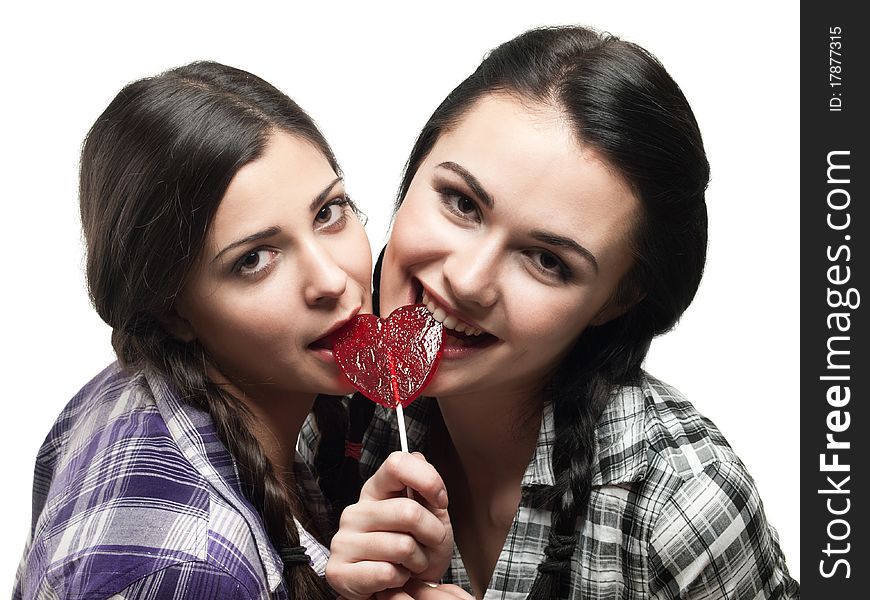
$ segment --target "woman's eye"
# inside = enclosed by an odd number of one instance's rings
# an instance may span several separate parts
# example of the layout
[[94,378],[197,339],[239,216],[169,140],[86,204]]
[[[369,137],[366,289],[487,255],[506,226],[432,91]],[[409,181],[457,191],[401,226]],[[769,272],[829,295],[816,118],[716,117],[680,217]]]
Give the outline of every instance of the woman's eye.
[[538,261],[542,267],[547,270],[551,270],[555,269],[559,267],[559,263],[557,259],[553,256],[544,252],[539,255]]
[[464,214],[468,214],[473,213],[476,207],[474,203],[468,198],[463,196],[459,196],[456,200],[456,206],[458,210]]
[[568,280],[571,274],[570,270],[560,258],[550,252],[543,250],[530,250],[526,252],[527,258],[535,269],[546,275],[556,277],[564,281]]
[[270,249],[258,249],[245,254],[236,264],[235,271],[245,276],[257,275],[264,272],[270,268],[277,256],[278,252]]
[[344,197],[332,201],[323,206],[314,217],[315,229],[320,230],[333,228],[342,224],[346,219],[350,204],[350,198]]
[[441,193],[441,201],[450,212],[464,219],[474,218],[475,220],[479,217],[477,204],[469,197],[457,192],[448,190]]

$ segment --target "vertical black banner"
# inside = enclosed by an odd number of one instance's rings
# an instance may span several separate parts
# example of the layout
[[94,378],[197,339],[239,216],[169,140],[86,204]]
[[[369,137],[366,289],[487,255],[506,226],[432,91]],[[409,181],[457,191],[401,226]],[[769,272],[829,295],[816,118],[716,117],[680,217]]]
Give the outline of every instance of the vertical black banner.
[[801,5],[801,156],[800,163],[801,201],[801,400],[801,589],[804,598],[864,599],[870,597],[870,533],[867,529],[870,440],[867,405],[870,400],[870,359],[868,354],[870,294],[867,284],[870,259],[867,240],[870,235],[870,187],[868,74],[870,70],[870,23],[858,13],[859,2],[816,2]]

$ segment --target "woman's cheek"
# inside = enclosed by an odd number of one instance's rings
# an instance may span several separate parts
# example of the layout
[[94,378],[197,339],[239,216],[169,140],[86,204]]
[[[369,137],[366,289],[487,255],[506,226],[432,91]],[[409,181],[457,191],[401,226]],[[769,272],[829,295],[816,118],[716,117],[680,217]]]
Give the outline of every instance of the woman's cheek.
[[362,287],[367,297],[371,275],[372,265],[371,248],[365,233],[360,227],[361,231],[349,236],[337,249],[335,262],[354,282]]
[[511,270],[510,279],[501,286],[502,292],[501,299],[513,334],[540,343],[557,354],[565,347],[572,345],[588,323],[589,307],[585,305],[588,299],[577,289],[555,288],[537,281],[521,265]]

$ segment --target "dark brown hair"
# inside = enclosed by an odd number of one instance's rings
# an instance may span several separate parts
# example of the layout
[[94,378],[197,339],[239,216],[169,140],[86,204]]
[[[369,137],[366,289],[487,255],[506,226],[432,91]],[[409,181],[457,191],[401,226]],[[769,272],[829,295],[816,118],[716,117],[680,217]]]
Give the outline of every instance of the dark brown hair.
[[[273,545],[284,560],[284,573],[291,598],[329,598],[327,590],[315,571],[288,550],[299,545],[299,533],[293,519],[293,492],[282,485],[249,426],[250,414],[241,401],[207,378],[208,353],[195,341],[187,343],[175,339],[162,324],[163,317],[172,309],[204,244],[205,235],[230,181],[240,168],[261,156],[272,132],[281,130],[310,142],[321,151],[336,173],[340,173],[334,154],[310,117],[292,100],[265,81],[245,71],[212,62],[196,62],[125,86],[92,126],[83,146],[80,173],[80,211],[87,251],[87,279],[92,302],[100,316],[112,329],[112,343],[120,363],[131,369],[149,367],[162,373],[180,390],[182,398],[209,411],[219,436],[237,462],[245,496],[261,515]],[[344,432],[340,417],[326,416],[338,404],[319,398],[314,405],[321,430]]]

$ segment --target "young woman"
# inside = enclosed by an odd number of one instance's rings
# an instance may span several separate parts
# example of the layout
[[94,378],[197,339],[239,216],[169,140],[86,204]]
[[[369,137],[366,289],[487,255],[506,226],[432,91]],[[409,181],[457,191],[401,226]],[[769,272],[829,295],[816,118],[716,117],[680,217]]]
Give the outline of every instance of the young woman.
[[[798,594],[749,474],[717,429],[673,388],[641,370],[652,338],[672,328],[692,300],[704,269],[707,235],[705,193],[710,171],[695,117],[678,86],[655,58],[639,46],[580,27],[534,29],[496,48],[437,108],[417,140],[406,167],[390,240],[383,255],[379,286],[382,315],[403,304],[423,302],[448,331],[443,360],[426,394],[406,410],[410,447],[423,453],[441,475],[448,494],[453,537],[439,535],[438,519],[423,518],[442,484],[420,458],[392,457],[365,486],[359,502],[345,509],[327,572],[333,587],[353,599],[446,569],[442,581],[459,585],[479,598],[792,598]],[[394,414],[377,409],[364,441],[360,466],[368,477],[398,445]],[[422,492],[423,504],[401,497],[405,483]]]
[[117,360],[85,386],[61,414],[37,457],[32,530],[15,585],[14,598],[332,598],[322,578],[332,526],[313,475],[294,453],[298,432],[313,406],[321,433],[337,430],[341,446],[345,427],[335,397],[315,398],[318,393],[344,394],[350,390],[335,366],[327,336],[359,312],[369,310],[371,257],[366,235],[345,190],[335,156],[309,116],[283,93],[250,73],[215,63],[194,63],[126,85],[92,126],[83,148],[80,178],[81,217],[87,249],[87,280],[94,307],[111,328]]

